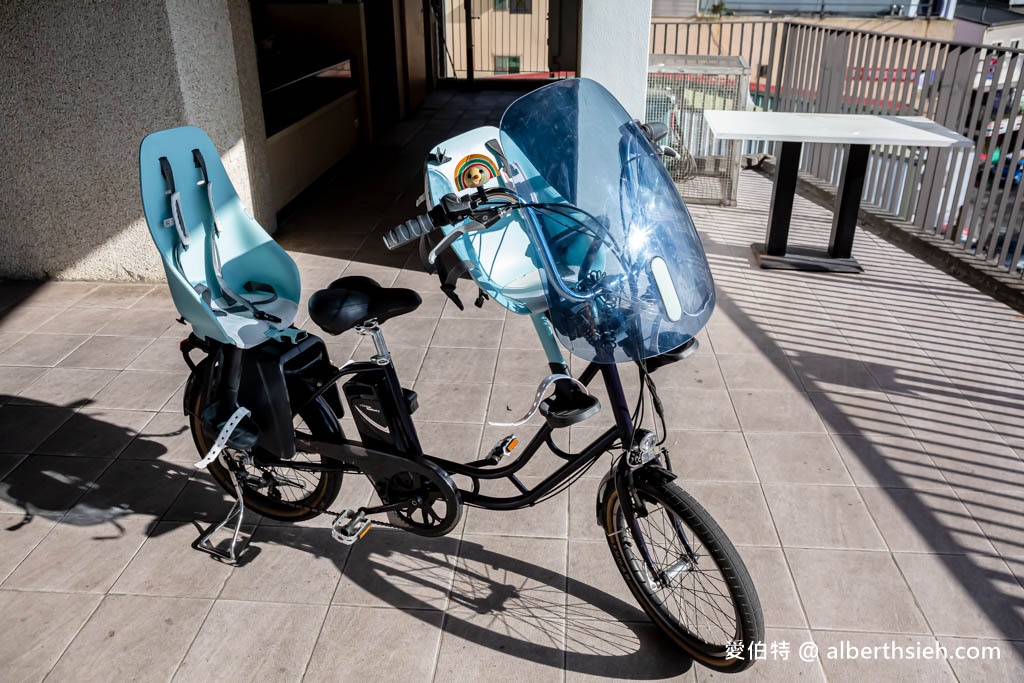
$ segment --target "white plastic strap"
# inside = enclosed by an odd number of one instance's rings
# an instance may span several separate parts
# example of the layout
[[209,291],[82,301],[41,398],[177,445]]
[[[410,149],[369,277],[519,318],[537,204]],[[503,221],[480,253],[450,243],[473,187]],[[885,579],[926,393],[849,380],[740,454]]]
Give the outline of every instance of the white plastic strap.
[[573,377],[565,374],[552,374],[543,380],[538,387],[533,403],[524,417],[512,422],[488,422],[488,426],[505,427],[516,427],[526,424],[533,416],[537,412],[544,397],[546,390],[557,381],[564,380],[570,381],[581,390],[584,394],[589,395],[589,392],[585,386]]
[[209,452],[200,460],[193,465],[199,469],[204,469],[212,462],[217,459],[226,446],[231,435],[242,420],[250,415],[250,411],[247,408],[239,406],[236,410],[229,418],[224,425]]

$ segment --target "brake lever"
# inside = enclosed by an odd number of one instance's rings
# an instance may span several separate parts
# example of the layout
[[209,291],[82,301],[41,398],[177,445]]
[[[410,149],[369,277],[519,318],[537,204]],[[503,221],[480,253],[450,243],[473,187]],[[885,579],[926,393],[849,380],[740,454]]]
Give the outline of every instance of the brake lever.
[[479,224],[474,221],[468,221],[456,227],[449,233],[436,245],[431,250],[427,256],[427,263],[431,266],[435,264],[440,254],[451,246],[456,240]]

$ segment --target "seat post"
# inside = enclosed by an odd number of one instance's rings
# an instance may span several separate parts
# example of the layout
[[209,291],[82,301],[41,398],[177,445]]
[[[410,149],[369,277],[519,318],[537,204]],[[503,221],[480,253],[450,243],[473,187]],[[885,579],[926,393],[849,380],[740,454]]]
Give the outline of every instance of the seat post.
[[356,332],[361,335],[371,335],[374,343],[376,354],[371,360],[379,365],[386,365],[391,363],[391,356],[386,344],[382,331],[379,327],[376,319],[372,319],[355,328]]

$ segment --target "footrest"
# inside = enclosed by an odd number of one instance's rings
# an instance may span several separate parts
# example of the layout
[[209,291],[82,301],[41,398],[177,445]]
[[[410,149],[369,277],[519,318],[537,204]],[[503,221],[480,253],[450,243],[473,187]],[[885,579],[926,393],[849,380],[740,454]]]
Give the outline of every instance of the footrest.
[[596,396],[585,393],[574,386],[566,391],[558,391],[540,403],[539,411],[552,428],[564,428],[584,421],[597,414],[601,407],[600,402]]
[[363,512],[355,510],[344,510],[338,516],[332,525],[332,537],[337,541],[345,545],[352,545],[363,537],[371,528],[371,522]]

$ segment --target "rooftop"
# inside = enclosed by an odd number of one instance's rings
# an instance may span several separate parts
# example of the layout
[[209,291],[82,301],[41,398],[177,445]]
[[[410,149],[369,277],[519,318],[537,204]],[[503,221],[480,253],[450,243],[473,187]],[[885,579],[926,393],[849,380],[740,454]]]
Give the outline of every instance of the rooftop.
[[[54,282],[0,285],[0,601],[8,627],[0,645],[5,680],[124,679],[144,673],[155,679],[462,680],[713,679],[674,650],[636,607],[593,520],[597,468],[565,494],[531,509],[502,514],[470,509],[455,534],[433,540],[377,528],[351,549],[332,542],[325,517],[291,527],[252,517],[250,555],[239,567],[223,565],[189,547],[202,526],[223,516],[229,504],[209,476],[191,468],[196,456],[180,405],[187,372],[176,347],[184,335],[164,285]],[[684,487],[708,508],[738,547],[759,589],[769,640],[793,645],[787,661],[771,654],[751,672],[761,679],[1023,680],[1024,676],[1024,383],[1024,317],[866,232],[858,231],[853,254],[867,269],[862,275],[831,275],[758,270],[748,245],[763,238],[772,184],[757,173],[743,173],[736,208],[691,207],[716,278],[719,304],[695,355],[656,376],[672,432],[668,443]],[[522,413],[547,366],[528,322],[492,304],[459,312],[421,271],[415,252],[387,253],[380,234],[415,212],[422,160],[430,146],[464,129],[494,122],[515,94],[439,92],[387,138],[334,171],[293,206],[278,236],[301,268],[306,295],[345,273],[420,290],[424,303],[416,312],[383,325],[400,374],[421,396],[417,422],[426,451],[471,461],[503,434],[485,422]],[[999,646],[1000,660],[834,661],[824,651],[846,639],[856,647],[936,641],[946,646]],[[797,197],[791,243],[826,244],[831,214]],[[370,352],[352,332],[327,340],[336,363]],[[336,508],[364,504],[372,493],[365,482],[348,477]],[[601,414],[569,432],[570,445],[612,419]],[[803,663],[795,647],[813,639],[823,655]],[[541,456],[527,473],[536,478],[554,466]]]
[[992,3],[985,0],[958,0],[955,16],[957,20],[963,20],[988,26],[1000,26],[1024,22],[1024,12],[1012,9],[1008,4]]

